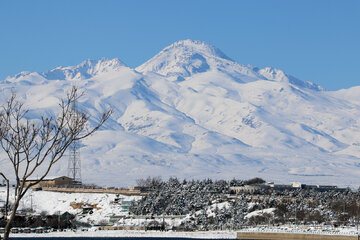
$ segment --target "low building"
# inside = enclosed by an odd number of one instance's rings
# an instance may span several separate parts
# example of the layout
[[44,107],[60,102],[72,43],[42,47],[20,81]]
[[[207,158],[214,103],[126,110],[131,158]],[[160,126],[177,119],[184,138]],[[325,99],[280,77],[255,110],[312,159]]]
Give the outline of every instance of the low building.
[[[35,185],[33,186],[36,187],[53,187],[66,186],[70,186],[74,185],[73,179],[66,176],[62,176],[58,177],[47,177],[45,178]],[[25,186],[27,186],[34,183],[38,181],[38,179],[27,179],[25,182]]]
[[298,188],[291,186],[293,185],[279,184],[274,184],[272,187],[273,190],[283,191],[288,190],[293,190]]
[[318,191],[346,191],[346,188],[338,188],[337,186],[333,185],[310,185],[298,183],[292,183],[292,187],[294,188],[298,188],[302,189]]
[[295,182],[291,183],[291,186],[294,188],[300,188],[300,189],[304,188],[305,184],[302,184],[298,182]]
[[280,191],[284,191],[288,190],[288,191],[300,189],[305,190],[312,190],[321,192],[326,191],[335,191],[342,192],[348,190],[345,188],[338,188],[337,186],[327,185],[311,185],[303,184],[298,182],[294,182],[288,185],[284,184],[275,184],[272,182],[268,182],[270,183],[263,184],[259,184],[247,185],[230,187],[231,191],[237,193],[235,194],[244,193],[253,193],[260,189],[263,190],[268,189]]
[[132,202],[133,201],[124,201],[124,199],[121,203],[121,212],[126,213],[129,211],[129,207],[131,206]]

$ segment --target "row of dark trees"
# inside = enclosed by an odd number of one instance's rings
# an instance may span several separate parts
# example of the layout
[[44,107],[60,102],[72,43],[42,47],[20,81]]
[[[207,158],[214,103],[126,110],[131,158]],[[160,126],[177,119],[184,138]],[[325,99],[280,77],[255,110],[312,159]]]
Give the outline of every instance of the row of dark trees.
[[[192,216],[182,223],[183,227],[194,228],[202,230],[229,229],[240,228],[246,225],[271,224],[282,224],[286,223],[299,224],[322,224],[343,225],[356,224],[359,219],[360,192],[348,190],[343,192],[337,191],[321,191],[301,189],[289,190],[260,189],[253,193],[241,193],[234,197],[230,187],[248,184],[258,184],[264,181],[258,178],[245,181],[234,179],[230,181],[218,180],[214,181],[210,179],[202,180],[181,181],[176,178],[171,178],[165,182],[158,178],[154,179],[149,178],[143,181],[152,190],[149,194],[138,201],[133,203],[130,209],[130,213],[136,215],[187,215]],[[274,208],[273,213],[264,213],[248,218],[244,218],[250,212],[269,208]],[[214,207],[226,202],[226,207]]]
[[[56,229],[63,229],[76,228],[77,226],[77,222],[75,222],[75,216],[66,212],[66,213],[59,215],[17,215],[14,219],[12,223],[12,227],[15,228],[36,228],[40,227]],[[0,228],[4,228],[6,226],[6,222],[5,219],[0,219]]]

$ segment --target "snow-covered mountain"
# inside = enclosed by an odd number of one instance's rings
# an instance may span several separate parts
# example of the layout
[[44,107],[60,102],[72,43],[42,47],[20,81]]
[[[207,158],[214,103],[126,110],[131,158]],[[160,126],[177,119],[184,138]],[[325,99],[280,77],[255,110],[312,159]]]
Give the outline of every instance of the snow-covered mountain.
[[[360,87],[332,92],[327,91],[313,83],[302,81],[277,69],[269,68],[259,69],[253,66],[236,63],[218,49],[201,41],[185,40],[170,45],[144,64],[134,69],[128,67],[117,59],[88,60],[74,67],[59,67],[44,73],[23,72],[13,77],[9,77],[0,83],[0,89],[5,97],[14,89],[32,110],[29,115],[36,119],[40,114],[56,109],[59,98],[74,84],[87,92],[79,104],[81,109],[95,116],[107,107],[114,109],[112,117],[101,130],[84,141],[81,149],[82,173],[85,182],[122,186],[134,184],[135,179],[151,175],[167,177],[172,176],[183,178],[248,178],[256,176],[278,182],[298,181],[308,183],[330,184],[358,186],[360,170]],[[67,160],[65,157],[52,174],[66,174]]]

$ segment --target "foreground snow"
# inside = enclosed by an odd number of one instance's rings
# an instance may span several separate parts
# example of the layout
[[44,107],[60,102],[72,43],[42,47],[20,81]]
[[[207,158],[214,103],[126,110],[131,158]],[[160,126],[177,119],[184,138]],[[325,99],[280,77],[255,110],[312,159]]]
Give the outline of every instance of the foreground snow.
[[125,237],[133,238],[140,237],[169,238],[187,238],[210,239],[236,239],[236,232],[267,232],[290,233],[300,233],[324,235],[334,235],[353,236],[360,233],[354,228],[344,228],[330,229],[326,227],[297,226],[269,227],[263,226],[265,227],[258,227],[242,229],[235,231],[206,231],[184,232],[175,232],[169,231],[165,232],[155,231],[143,231],[111,230],[106,230],[100,231],[92,229],[88,231],[82,231],[80,230],[76,231],[56,232],[37,234],[33,233],[29,234],[21,233],[15,234],[11,234],[11,237],[17,238],[19,237],[23,238],[24,237],[29,238],[44,237],[48,238],[55,237]]
[[[119,216],[129,214],[123,211],[120,204],[113,204],[113,202],[116,198],[120,198],[124,201],[131,201],[139,199],[139,196],[117,196],[116,194],[90,193],[67,193],[44,191],[29,191],[20,202],[19,210],[34,208],[35,214],[40,214],[44,212],[50,215],[57,214],[61,214],[68,212],[77,216],[77,220],[91,224],[97,224],[102,221],[109,221],[110,216]],[[94,208],[92,214],[82,214],[83,208],[90,206]],[[0,199],[5,199],[5,188],[0,188]],[[14,197],[14,190],[11,188],[10,201],[13,201]]]
[[254,227],[247,228],[239,230],[238,232],[268,232],[291,233],[304,233],[308,234],[331,235],[341,235],[348,236],[356,235],[360,234],[356,227],[341,227],[335,228],[331,226],[326,226],[304,225],[300,225],[296,226],[292,225],[282,225],[284,226],[274,227],[270,226]]
[[110,230],[108,231],[82,231],[56,232],[40,234],[11,234],[11,237],[48,237],[46,238],[53,237],[133,237],[131,238],[138,237],[142,237],[165,238],[189,238],[212,239],[236,239],[236,232],[217,231],[211,232],[170,232],[148,231],[114,231]]

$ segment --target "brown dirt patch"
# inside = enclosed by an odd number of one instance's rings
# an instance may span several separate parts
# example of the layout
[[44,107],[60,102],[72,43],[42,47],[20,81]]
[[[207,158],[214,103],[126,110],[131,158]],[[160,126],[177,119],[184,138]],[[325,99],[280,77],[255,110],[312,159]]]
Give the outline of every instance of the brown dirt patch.
[[98,204],[92,204],[81,202],[75,203],[77,202],[71,202],[70,205],[73,209],[83,209],[85,207],[90,207],[97,210],[98,210],[102,209],[96,205]]

